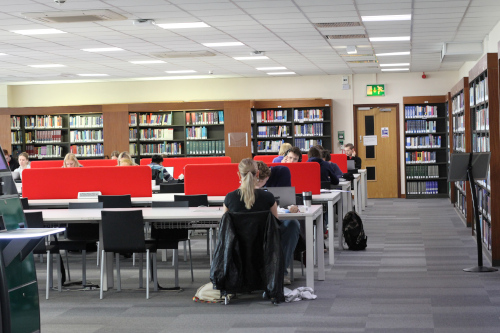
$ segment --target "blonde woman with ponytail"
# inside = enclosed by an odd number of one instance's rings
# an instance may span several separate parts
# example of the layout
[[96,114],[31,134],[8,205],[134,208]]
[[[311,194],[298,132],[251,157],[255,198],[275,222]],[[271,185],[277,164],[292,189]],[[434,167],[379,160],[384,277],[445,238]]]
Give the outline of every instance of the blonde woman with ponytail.
[[239,169],[238,174],[241,183],[240,187],[236,190],[227,194],[224,201],[224,211],[240,212],[271,211],[276,218],[278,218],[277,207],[273,194],[269,192],[256,188],[259,178],[259,172],[257,164],[254,160],[248,158],[242,160],[239,164]]

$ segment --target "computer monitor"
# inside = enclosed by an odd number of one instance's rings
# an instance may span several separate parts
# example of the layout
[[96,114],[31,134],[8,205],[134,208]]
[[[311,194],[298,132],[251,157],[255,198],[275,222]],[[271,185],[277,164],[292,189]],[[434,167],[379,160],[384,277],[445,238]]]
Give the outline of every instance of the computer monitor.
[[8,164],[3,153],[3,149],[0,147],[1,152],[0,155],[0,172],[5,171],[10,171],[9,165]]
[[164,167],[167,171],[173,178],[174,175],[174,167]]
[[267,190],[272,193],[279,202],[280,207],[287,207],[291,205],[296,205],[295,187],[268,187]]

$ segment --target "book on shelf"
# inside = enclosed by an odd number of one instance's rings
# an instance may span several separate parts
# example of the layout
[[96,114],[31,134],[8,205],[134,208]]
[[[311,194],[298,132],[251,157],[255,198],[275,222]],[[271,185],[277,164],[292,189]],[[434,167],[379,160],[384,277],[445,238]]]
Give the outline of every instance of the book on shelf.
[[307,151],[312,147],[316,145],[322,145],[322,140],[320,139],[310,139],[300,138],[296,138],[294,139],[295,143],[295,146],[301,149],[301,151]]
[[[173,140],[174,129],[172,128],[163,128],[159,129],[155,128],[148,128],[146,129],[140,129],[140,140]],[[130,132],[129,135],[130,137]]]
[[438,111],[438,106],[427,105],[425,106],[405,106],[405,118],[409,119],[414,118],[430,118],[437,117]]
[[11,129],[19,129],[21,125],[21,117],[19,116],[11,116],[10,121],[11,119]]
[[73,142],[78,142],[99,141],[103,141],[103,131],[101,130],[74,130],[70,131],[70,142],[75,143]]
[[93,157],[104,156],[104,152],[103,145],[99,143],[95,144],[73,145],[70,146],[70,151],[78,157]]
[[322,121],[324,120],[323,115],[323,110],[321,109],[316,109],[302,110],[296,109],[292,112],[294,112],[294,121],[296,122],[311,121]]
[[69,117],[69,124],[70,128],[75,127],[103,127],[103,115],[75,115]]
[[135,113],[129,113],[129,126],[137,126],[137,114]]
[[178,155],[182,154],[182,142],[174,142],[170,143],[164,142],[162,143],[140,144],[139,147],[139,154],[144,156],[145,155],[163,154],[166,155]]

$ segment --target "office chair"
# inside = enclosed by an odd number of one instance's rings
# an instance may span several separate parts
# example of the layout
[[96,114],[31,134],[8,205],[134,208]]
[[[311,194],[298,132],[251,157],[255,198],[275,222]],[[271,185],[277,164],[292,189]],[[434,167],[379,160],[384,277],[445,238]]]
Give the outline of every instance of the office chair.
[[99,195],[98,198],[98,202],[102,202],[103,204],[103,208],[131,208],[132,204],[131,203],[131,196],[129,195]]
[[[60,250],[57,243],[57,236],[54,236],[56,240],[53,244],[46,245],[45,238],[43,238],[33,251],[34,254],[47,254],[47,265],[46,288],[46,299],[49,300],[49,289],[53,284],[53,276],[52,269],[53,271],[52,256],[54,253],[57,257],[57,264],[58,286],[58,291],[61,292],[62,290],[62,272],[61,265],[62,267],[61,257],[59,252]],[[26,222],[26,226],[29,228],[44,228],[42,212],[25,212]]]
[[[188,242],[191,274],[192,281],[194,281],[191,246],[189,235],[189,229],[180,225],[184,222],[179,221],[179,226],[172,226],[172,223],[166,224],[167,228],[159,228],[163,223],[153,223],[151,227],[151,240],[147,240],[148,243],[153,242],[156,246],[157,249],[173,249],[173,256],[172,258],[175,269],[175,288],[179,288],[178,277],[178,242],[183,241],[185,246]],[[152,208],[179,207],[188,207],[188,202],[186,201],[167,202],[161,201],[162,202],[152,201]]]
[[105,264],[105,253],[110,252],[114,253],[116,258],[117,280],[117,290],[121,292],[121,283],[119,254],[130,253],[141,253],[139,271],[139,288],[143,287],[142,262],[143,262],[142,253],[146,253],[146,299],[149,299],[149,276],[150,254],[153,253],[153,274],[154,290],[157,291],[157,278],[156,249],[154,245],[145,243],[143,215],[141,210],[133,210],[131,211],[101,211],[102,220],[101,224],[102,236],[101,252],[100,299],[103,299],[103,284]]
[[163,183],[161,184],[160,185],[160,193],[184,193],[184,183]]

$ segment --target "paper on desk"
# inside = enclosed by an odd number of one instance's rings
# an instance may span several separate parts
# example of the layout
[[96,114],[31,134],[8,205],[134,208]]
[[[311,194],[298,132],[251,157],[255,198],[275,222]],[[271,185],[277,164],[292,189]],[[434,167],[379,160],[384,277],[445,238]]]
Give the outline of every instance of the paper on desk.
[[327,189],[321,189],[320,192],[322,193],[326,193],[341,192],[352,192],[347,190],[333,189],[329,190]]

